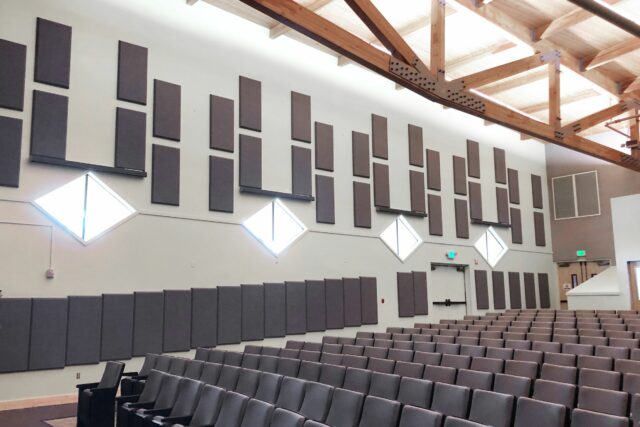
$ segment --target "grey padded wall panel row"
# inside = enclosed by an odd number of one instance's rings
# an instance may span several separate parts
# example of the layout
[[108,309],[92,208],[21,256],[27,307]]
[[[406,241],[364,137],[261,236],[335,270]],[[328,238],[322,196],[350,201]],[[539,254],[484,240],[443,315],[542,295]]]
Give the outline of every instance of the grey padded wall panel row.
[[370,178],[370,166],[369,143],[369,138],[367,134],[353,131],[352,134],[352,161],[353,175],[359,177]]
[[443,236],[442,210],[442,204],[441,197],[433,194],[428,194],[428,212],[429,230],[429,234],[432,235]]
[[26,46],[6,40],[0,39],[0,107],[19,111],[23,111],[24,105],[25,75],[26,69]]
[[152,151],[152,203],[179,206],[180,202],[180,150],[177,148],[153,144]]
[[409,163],[411,166],[424,167],[423,137],[423,130],[421,127],[410,124],[408,126],[409,156]]
[[343,278],[344,302],[344,323],[345,327],[362,326],[362,306],[360,280],[359,278]]
[[510,300],[510,309],[518,309],[522,308],[522,301],[520,279],[520,274],[516,272],[509,272],[508,275],[509,286]]
[[118,70],[117,99],[131,102],[143,105],[147,104],[147,83],[148,61],[148,49],[144,47],[121,41],[120,40],[118,48]]
[[0,116],[0,186],[19,187],[21,156],[22,128],[22,120],[14,118]]
[[456,231],[456,236],[460,238],[469,239],[469,218],[468,214],[467,201],[462,199],[455,199],[454,202],[455,211]]
[[102,312],[102,296],[70,296],[68,299],[68,318],[66,352],[66,365],[79,365],[99,363],[100,359],[101,326]]
[[326,330],[326,303],[325,284],[323,280],[306,280],[306,312],[307,332],[323,331]]
[[192,310],[191,317],[191,348],[206,347],[215,347],[217,344],[217,288],[195,288],[191,290],[192,301],[191,306]]
[[237,344],[241,342],[242,338],[242,331],[241,327],[242,317],[242,295],[240,286],[218,286],[218,316],[217,323],[218,329],[217,336],[218,344]]
[[520,204],[519,186],[519,182],[518,171],[514,169],[507,169],[508,177],[508,185],[509,197],[510,203],[515,204]]
[[412,170],[409,171],[410,177],[410,201],[411,211],[413,212],[426,213],[425,198],[424,173]]
[[210,148],[228,152],[234,152],[234,100],[214,95],[210,95],[210,124],[209,142]]
[[133,330],[134,316],[134,294],[103,294],[102,299],[101,350],[101,360],[117,360],[128,359],[132,357]]
[[181,86],[176,84],[155,79],[154,82],[153,122],[153,136],[175,141],[180,141],[181,137]]
[[492,280],[493,302],[493,309],[496,310],[501,309],[501,310],[506,308],[505,294],[504,273],[500,271],[492,271]]
[[388,159],[388,129],[387,118],[372,113],[372,155],[377,158],[384,159]]
[[485,270],[474,270],[475,293],[476,299],[476,305],[477,309],[482,310],[490,309],[489,308],[488,282],[487,271]]
[[378,323],[377,288],[377,279],[374,277],[360,277],[361,299],[362,323],[363,325],[376,324]]
[[480,178],[480,164],[479,147],[479,143],[471,140],[467,140],[467,151],[468,173],[468,177]]
[[192,309],[191,305],[192,301],[191,290],[164,290],[164,322],[163,345],[163,352],[188,351],[191,347],[191,315]]
[[121,168],[140,170],[145,170],[146,150],[146,113],[118,107],[116,110],[116,130],[115,153],[115,166]]
[[326,325],[327,329],[341,329],[345,327],[344,317],[345,319],[344,294],[344,285],[342,279],[325,279],[325,286],[326,308]]
[[265,294],[263,285],[241,285],[242,301],[242,341],[251,341],[264,339],[265,332],[264,328],[265,304],[264,298]]
[[507,184],[506,159],[506,154],[505,150],[494,147],[494,172],[495,182],[501,184]]
[[265,283],[264,286],[265,311],[264,315],[265,319],[265,338],[278,337],[284,337],[286,334],[286,298],[285,283]]
[[453,156],[453,163],[454,185],[454,193],[458,195],[467,195],[467,177],[465,163],[465,158],[457,156]]
[[510,222],[509,209],[508,192],[506,188],[500,187],[496,187],[497,216],[499,224],[509,224]]
[[542,247],[546,246],[545,228],[544,221],[544,214],[541,212],[533,212],[534,228],[535,240],[536,246],[540,246]]
[[241,134],[239,138],[240,150],[239,156],[240,158],[240,165],[239,172],[240,176],[239,181],[240,186],[256,188],[262,188],[262,143],[260,138],[252,136]]
[[477,182],[470,182],[468,183],[469,187],[469,193],[470,215],[470,219],[482,220],[483,216],[482,207],[481,184]]
[[415,312],[413,276],[412,272],[397,272],[397,289],[398,311],[399,317],[411,317],[415,316]]
[[334,182],[334,178],[329,176],[320,175],[316,175],[316,222],[330,224],[335,224],[335,205]]
[[242,128],[257,131],[261,131],[261,82],[247,77],[241,76],[239,78],[239,126]]
[[512,243],[517,244],[522,244],[523,242],[522,226],[521,217],[521,213],[520,209],[516,208],[510,208],[511,233],[512,237]]
[[[24,371],[28,369],[32,300],[25,298],[2,298],[0,304],[0,340],[3,344],[0,348],[0,373]],[[4,343],[12,343],[8,346]]]
[[550,302],[549,278],[547,273],[538,273],[538,286],[540,301],[540,308],[550,308],[551,303]]
[[30,154],[33,155],[49,157],[60,159],[65,159],[66,155],[67,124],[68,114],[68,97],[46,92],[34,90],[33,95],[31,129],[31,139]]
[[306,286],[305,282],[285,282],[286,300],[286,331],[287,335],[292,334],[305,334],[307,329],[306,320]]
[[133,356],[143,356],[147,353],[154,353],[158,354],[163,352],[164,305],[164,296],[163,292],[134,292],[134,299],[133,343]]
[[374,205],[377,207],[390,207],[389,167],[388,165],[374,162],[373,165],[374,200]]
[[331,125],[319,122],[315,122],[315,168],[317,169],[334,172],[334,149],[333,130],[333,126]]
[[68,310],[68,302],[67,298],[38,298],[33,300],[31,312],[31,326],[29,352],[29,370],[38,370],[45,369],[64,368],[66,360],[66,345]]
[[427,272],[413,271],[412,274],[413,283],[414,303],[414,315],[428,315],[428,309],[427,278]]
[[371,228],[371,202],[370,185],[371,184],[353,181],[354,222],[354,226],[361,228]]
[[235,192],[234,183],[234,160],[230,158],[219,157],[215,156],[209,156],[209,210],[221,212],[233,213],[234,209],[234,196]]
[[537,308],[535,288],[535,278],[533,273],[524,273],[523,275],[524,279],[525,307],[529,309],[532,308]]
[[298,146],[291,146],[292,160],[292,193],[295,194],[312,196],[312,154],[310,149]]
[[543,209],[542,181],[540,175],[531,174],[532,196],[533,207],[539,209]]
[[64,88],[69,88],[71,51],[72,28],[66,25],[40,18],[37,21],[36,39],[35,72],[34,79],[36,82],[43,83]]
[[310,143],[311,141],[311,98],[307,95],[291,91],[291,139],[298,141]]
[[441,190],[440,156],[438,151],[427,149],[426,152],[427,174],[427,189],[439,191]]

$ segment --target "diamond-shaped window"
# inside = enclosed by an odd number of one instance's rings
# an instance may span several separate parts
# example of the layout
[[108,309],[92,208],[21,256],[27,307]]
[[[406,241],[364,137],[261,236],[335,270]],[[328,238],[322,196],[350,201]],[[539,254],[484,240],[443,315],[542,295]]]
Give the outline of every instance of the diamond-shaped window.
[[278,199],[276,199],[243,222],[243,226],[259,241],[276,256],[290,245],[302,235],[307,229],[303,223]]
[[475,244],[476,249],[483,257],[491,267],[494,267],[500,260],[508,250],[507,246],[492,227],[489,227]]
[[422,242],[421,238],[417,233],[410,225],[403,216],[399,216],[381,233],[380,238],[399,259],[403,261],[417,249]]
[[86,244],[120,224],[136,213],[134,209],[111,189],[94,175],[89,172],[35,200],[34,204],[46,214],[66,229],[75,237],[83,243]]

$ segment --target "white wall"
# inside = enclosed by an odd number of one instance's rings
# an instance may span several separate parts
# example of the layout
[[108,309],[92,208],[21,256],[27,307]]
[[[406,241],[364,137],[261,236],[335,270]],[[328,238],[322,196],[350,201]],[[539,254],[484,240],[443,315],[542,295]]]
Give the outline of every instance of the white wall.
[[620,308],[628,310],[631,306],[631,300],[630,283],[628,271],[628,263],[632,261],[640,261],[640,247],[638,243],[640,240],[640,230],[637,225],[638,217],[640,214],[640,194],[611,199],[613,228],[614,234],[617,275],[620,288]]
[[[336,67],[335,58],[283,37],[271,41],[266,29],[201,3],[189,8],[183,0],[5,0],[0,3],[0,37],[28,45],[27,88],[24,113],[1,110],[0,114],[24,119],[21,181],[19,189],[0,188],[0,285],[5,297],[28,297],[82,295],[361,275],[378,277],[380,327],[433,320],[429,317],[397,318],[396,271],[429,270],[429,262],[444,261],[447,249],[459,252],[456,262],[469,264],[471,268],[490,269],[472,246],[486,227],[471,225],[470,240],[456,240],[453,207],[452,155],[466,156],[466,138],[481,142],[483,209],[486,220],[497,220],[492,147],[506,148],[508,167],[519,169],[524,245],[512,245],[509,230],[497,230],[510,248],[495,270],[549,273],[552,304],[557,307],[557,285],[551,257],[549,215],[545,205],[546,248],[535,247],[530,172],[546,178],[544,146],[536,141],[520,141],[519,134],[498,126],[483,126],[483,120],[434,104],[408,91],[395,91],[393,83],[355,66]],[[234,215],[208,212],[208,121],[210,93],[237,99],[238,74],[263,81],[263,187],[290,192],[290,90],[295,90],[312,96],[312,119],[333,124],[335,145],[336,225],[315,224],[315,205],[292,201],[284,202],[309,228],[309,232],[276,259],[263,248],[238,224],[270,201],[266,198],[236,194]],[[141,213],[86,248],[51,222],[30,204],[32,200],[80,175],[81,171],[28,163],[31,98],[32,88],[67,94],[70,98],[67,159],[112,165],[116,105],[148,112],[147,171],[151,171],[151,143],[181,147],[181,204],[179,208],[150,204],[151,180],[100,174],[101,178]],[[372,230],[353,228],[351,160],[351,130],[370,133],[371,112],[389,117],[391,206],[409,209],[407,123],[424,127],[425,146],[441,151],[444,237],[429,236],[427,219],[408,219],[426,242],[402,264],[377,237],[395,217],[374,213]],[[32,82],[36,16],[73,26],[71,88],[67,91]],[[82,372],[82,381],[97,378],[101,365],[51,371],[0,375],[0,400],[73,392],[76,372]],[[118,39],[149,47],[149,105],[145,107],[115,101]],[[152,86],[154,77],[182,85],[182,140],[178,144],[151,137]],[[472,284],[467,283],[470,312],[476,312]],[[52,281],[44,277],[50,262],[57,275]],[[353,329],[335,332],[354,336]],[[284,340],[269,340],[270,345],[280,345]],[[309,334],[315,340],[322,334]],[[429,287],[444,285],[429,282]]]

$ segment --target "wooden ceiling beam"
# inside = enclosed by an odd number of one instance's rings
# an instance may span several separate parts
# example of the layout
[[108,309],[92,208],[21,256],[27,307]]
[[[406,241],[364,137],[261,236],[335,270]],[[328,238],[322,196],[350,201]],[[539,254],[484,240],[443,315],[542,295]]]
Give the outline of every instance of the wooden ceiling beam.
[[[270,28],[270,38],[276,38],[280,36],[284,35],[292,29],[285,24],[279,23]],[[333,2],[333,0],[315,0],[307,6],[307,9],[314,12],[318,11]]]
[[548,101],[549,107],[548,123],[554,130],[559,130],[561,126],[561,107],[560,84],[560,79],[561,75],[560,71],[559,62],[555,63],[549,63],[548,67],[549,79]]
[[615,117],[630,109],[630,102],[621,102],[608,107],[588,115],[564,126],[562,129],[565,134],[577,134]]
[[631,38],[614,45],[601,51],[592,58],[585,67],[587,71],[606,64],[615,60],[621,56],[635,51],[640,49],[640,38]]
[[[579,7],[551,21],[536,28],[533,32],[533,40],[536,41],[548,38],[559,32],[570,28],[590,18],[595,17],[592,13]],[[611,5],[618,3],[621,0],[605,0],[605,2]]]
[[630,94],[637,91],[640,91],[640,77],[637,77],[636,79],[632,81],[624,88],[623,93],[628,93]]
[[539,67],[545,64],[544,54],[534,54],[534,55],[504,64],[453,80],[454,84],[456,82],[463,84],[466,89],[481,87],[507,78],[519,74]]
[[430,65],[432,72],[444,79],[445,67],[445,2],[441,0],[431,0],[431,13],[430,20],[431,24],[430,51]]

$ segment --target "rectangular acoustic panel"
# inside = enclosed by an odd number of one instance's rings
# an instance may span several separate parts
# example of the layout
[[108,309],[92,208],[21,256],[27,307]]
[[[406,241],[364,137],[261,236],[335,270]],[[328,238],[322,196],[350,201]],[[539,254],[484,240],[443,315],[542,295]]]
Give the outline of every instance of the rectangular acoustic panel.
[[524,273],[524,282],[525,304],[526,308],[530,309],[531,308],[537,308],[535,290],[535,278],[533,273]]
[[15,187],[16,189],[19,185],[21,155],[22,131],[22,120],[14,118],[0,116],[0,186]]
[[551,303],[550,302],[549,278],[547,273],[538,273],[538,287],[540,299],[540,308],[550,308]]
[[460,238],[469,239],[469,221],[467,205],[467,201],[462,199],[455,199],[455,210],[456,232],[456,237]]
[[476,182],[469,182],[469,193],[470,215],[470,219],[482,220],[483,214],[482,207],[481,184]]
[[311,149],[296,146],[292,146],[292,193],[302,195],[312,195],[312,156]]
[[493,302],[493,306],[494,310],[501,310],[506,308],[505,294],[504,273],[500,271],[492,271],[492,280]]
[[467,151],[468,173],[468,177],[480,178],[480,164],[479,147],[479,143],[471,140],[467,140]]
[[213,156],[209,156],[209,210],[221,212],[233,213],[234,209],[234,159]]
[[217,288],[193,288],[191,291],[192,301],[191,306],[192,310],[191,315],[191,348],[206,347],[215,347],[217,344]]
[[520,209],[514,208],[510,208],[511,233],[512,237],[512,243],[517,244],[522,244],[523,242],[522,226],[521,219],[521,213]]
[[424,172],[413,171],[413,169],[410,173],[410,187],[411,207],[411,211],[413,212],[426,213],[425,199]]
[[413,166],[424,167],[423,141],[423,130],[421,127],[410,124],[408,126],[409,154],[409,164]]
[[361,326],[362,322],[361,293],[360,278],[343,278],[344,294],[344,319],[345,327]]
[[415,315],[428,315],[428,308],[427,277],[427,273],[422,271],[412,271],[413,278],[414,296],[414,311]]
[[249,341],[260,340],[264,339],[264,325],[265,303],[264,298],[265,294],[263,285],[241,285],[242,299],[242,341]]
[[293,140],[311,143],[311,101],[310,96],[292,91],[291,94],[291,137]]
[[286,331],[287,335],[292,334],[303,334],[307,332],[306,317],[306,284],[303,282],[285,282],[286,298]]
[[355,176],[369,178],[370,176],[370,169],[369,162],[370,164],[369,151],[369,139],[368,135],[354,131],[352,134],[352,157],[353,175]]
[[387,118],[372,113],[372,153],[373,157],[384,159],[388,159],[388,139]]
[[[24,371],[28,370],[30,332],[31,326],[31,314],[32,300],[25,298],[1,298],[0,304],[0,342],[4,343],[0,347],[0,373]],[[9,346],[5,343],[11,343]]]
[[576,216],[576,206],[575,201],[576,193],[574,187],[573,175],[568,176],[554,177],[552,180],[552,190],[555,215],[555,219],[571,218]]
[[65,96],[34,90],[33,95],[31,133],[31,141],[30,154],[33,155],[49,157],[60,159],[65,159],[66,155],[67,124],[68,114],[68,98]]
[[510,309],[518,309],[522,308],[521,286],[520,283],[520,274],[517,272],[509,272],[508,275],[509,284],[510,304]]
[[475,291],[476,299],[476,307],[480,310],[484,310],[489,309],[489,301],[487,277],[487,271],[483,270],[474,270]]
[[260,138],[241,134],[239,142],[240,146],[240,186],[256,188],[262,188],[262,143]]
[[580,173],[574,175],[575,185],[575,193],[577,197],[577,216],[583,216],[600,215],[600,209],[597,171],[592,171],[592,172]]
[[102,297],[102,311],[101,361],[128,359],[132,357],[133,330],[134,328],[134,294],[104,294]]
[[211,149],[221,150],[228,152],[234,152],[234,100],[214,95],[210,95],[210,117],[209,144]]
[[164,312],[164,303],[165,301],[163,292],[134,292],[134,299],[133,343],[133,356],[143,356],[148,353],[159,354],[163,352]]
[[361,299],[362,325],[378,324],[377,288],[377,279],[374,277],[360,277]]
[[176,148],[163,146],[154,144],[152,152],[152,203],[179,206],[180,200],[180,150]]
[[533,207],[539,209],[543,209],[542,181],[540,175],[531,174],[532,195]]
[[510,203],[515,204],[520,204],[519,193],[519,186],[518,171],[514,169],[508,169],[508,183],[509,197]]
[[500,187],[496,187],[497,216],[499,224],[510,224],[509,209],[508,192],[506,188]]
[[139,104],[146,105],[147,101],[147,83],[148,61],[148,49],[144,47],[121,41],[119,41],[118,58],[118,71],[117,98],[123,101],[127,101]]
[[427,188],[431,190],[435,190],[440,191],[441,189],[440,156],[438,151],[427,149],[426,152],[427,174]]
[[335,207],[334,184],[334,178],[332,177],[320,175],[316,175],[316,222],[330,224],[335,224]]
[[0,39],[0,107],[14,110],[23,111],[24,105],[25,74],[26,66],[26,46],[21,44],[11,42],[6,40]]
[[442,206],[441,197],[433,194],[428,194],[428,209],[429,231],[429,235],[443,236],[442,210]]
[[413,279],[413,273],[409,272],[397,272],[397,287],[398,313],[399,317],[411,317],[415,316],[415,304],[414,299],[415,299]]
[[242,338],[242,295],[240,286],[217,286],[218,294],[218,315],[217,324],[218,328],[217,337],[217,345],[228,344],[236,344],[241,342]]
[[66,351],[66,365],[78,365],[98,363],[100,359],[100,347],[102,312],[102,296],[68,296],[68,319]]
[[265,338],[276,337],[284,337],[286,334],[286,295],[284,283],[264,283],[265,303]]
[[374,205],[382,207],[390,207],[390,199],[389,176],[389,165],[374,162],[373,165],[374,197]]
[[344,287],[342,279],[325,279],[326,314],[326,325],[327,329],[341,329],[345,327],[344,318],[345,318],[344,307]]
[[308,332],[317,331],[324,331],[326,328],[326,308],[325,285],[323,280],[306,280],[306,314],[307,330]]
[[453,164],[454,186],[454,193],[458,195],[467,195],[467,179],[465,163],[465,158],[457,156],[453,156]]
[[334,151],[333,130],[333,126],[331,125],[319,122],[315,122],[315,168],[318,169],[328,171],[334,171]]
[[154,84],[153,124],[153,136],[180,142],[181,134],[181,86],[179,85],[155,79]]
[[72,28],[69,26],[40,18],[37,19],[36,43],[35,66],[35,72],[34,81],[64,88],[69,88]]
[[239,109],[239,126],[242,128],[257,131],[261,131],[261,82],[259,81],[242,76],[239,76],[239,100],[240,104]]
[[544,214],[541,212],[533,212],[534,226],[535,240],[536,246],[540,246],[542,247],[546,246],[545,228],[544,221]]
[[507,184],[506,159],[506,154],[504,149],[496,148],[494,146],[494,170],[495,182],[501,184]]
[[67,298],[34,298],[32,304],[29,361],[29,370],[38,370],[45,369],[64,368],[66,359],[66,345],[68,310],[68,302]]
[[191,305],[192,301],[191,290],[164,290],[164,323],[163,346],[164,352],[188,351],[191,347],[191,315],[192,309]]
[[354,226],[362,228],[371,228],[371,207],[370,184],[354,181],[353,184],[354,219]]
[[115,153],[115,166],[121,168],[140,170],[145,170],[146,148],[146,113],[118,107],[116,110],[116,130]]

